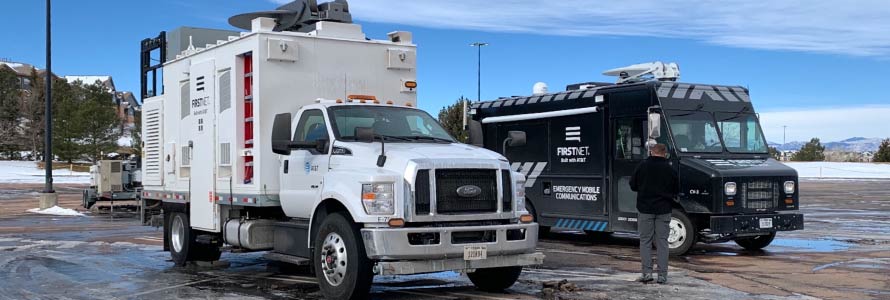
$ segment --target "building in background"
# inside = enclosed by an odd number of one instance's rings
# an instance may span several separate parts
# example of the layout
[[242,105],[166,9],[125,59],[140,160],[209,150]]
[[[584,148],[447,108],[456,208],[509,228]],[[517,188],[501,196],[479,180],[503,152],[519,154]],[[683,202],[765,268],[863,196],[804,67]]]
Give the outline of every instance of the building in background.
[[125,147],[132,147],[132,132],[135,128],[136,114],[139,112],[141,105],[136,99],[133,93],[128,91],[117,91],[112,77],[107,75],[69,75],[63,77],[70,83],[80,82],[84,84],[98,84],[104,86],[112,96],[112,100],[116,106],[118,116],[121,120],[120,130],[124,133],[118,144]]

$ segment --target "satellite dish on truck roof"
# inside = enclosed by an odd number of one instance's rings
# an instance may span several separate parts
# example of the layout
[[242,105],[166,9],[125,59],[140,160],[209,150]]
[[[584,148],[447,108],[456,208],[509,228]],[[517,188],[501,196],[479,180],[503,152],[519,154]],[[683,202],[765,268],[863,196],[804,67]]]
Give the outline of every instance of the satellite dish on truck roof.
[[251,30],[252,20],[262,17],[276,19],[276,25],[272,31],[284,31],[307,32],[313,30],[314,26],[308,26],[320,21],[327,21],[345,23],[352,23],[351,13],[349,13],[348,2],[345,0],[336,0],[318,5],[316,0],[297,0],[281,6],[274,10],[253,12],[236,15],[229,18],[229,24],[235,27],[246,30]]
[[533,90],[532,94],[535,95],[540,95],[547,94],[548,92],[548,86],[546,83],[542,82],[538,82],[533,85]]

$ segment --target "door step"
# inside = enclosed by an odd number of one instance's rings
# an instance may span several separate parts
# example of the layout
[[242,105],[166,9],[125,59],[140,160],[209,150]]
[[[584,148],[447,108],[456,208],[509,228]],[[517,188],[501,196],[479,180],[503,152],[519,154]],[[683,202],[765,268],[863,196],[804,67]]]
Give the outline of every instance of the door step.
[[305,258],[274,252],[268,252],[263,256],[265,259],[282,262],[300,266],[306,266],[310,264],[310,260]]

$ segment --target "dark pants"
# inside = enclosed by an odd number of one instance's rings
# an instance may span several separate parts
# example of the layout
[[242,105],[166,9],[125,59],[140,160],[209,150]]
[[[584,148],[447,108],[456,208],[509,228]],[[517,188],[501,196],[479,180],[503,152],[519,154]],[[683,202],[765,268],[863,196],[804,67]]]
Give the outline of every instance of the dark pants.
[[657,249],[657,255],[658,275],[667,277],[669,249],[667,240],[669,231],[669,223],[671,218],[671,214],[646,214],[640,213],[638,216],[638,229],[640,236],[640,253],[642,265],[642,274],[651,274],[653,269],[652,264],[652,254],[651,254],[653,239]]

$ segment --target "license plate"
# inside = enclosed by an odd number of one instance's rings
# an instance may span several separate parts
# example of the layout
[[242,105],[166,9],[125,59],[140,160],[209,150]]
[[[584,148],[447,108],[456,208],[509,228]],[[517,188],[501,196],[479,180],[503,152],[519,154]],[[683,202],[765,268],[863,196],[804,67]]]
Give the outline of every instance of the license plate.
[[773,226],[773,219],[771,218],[760,218],[759,221],[760,228],[772,228]]
[[464,246],[464,259],[469,261],[474,260],[483,260],[487,258],[487,246]]

